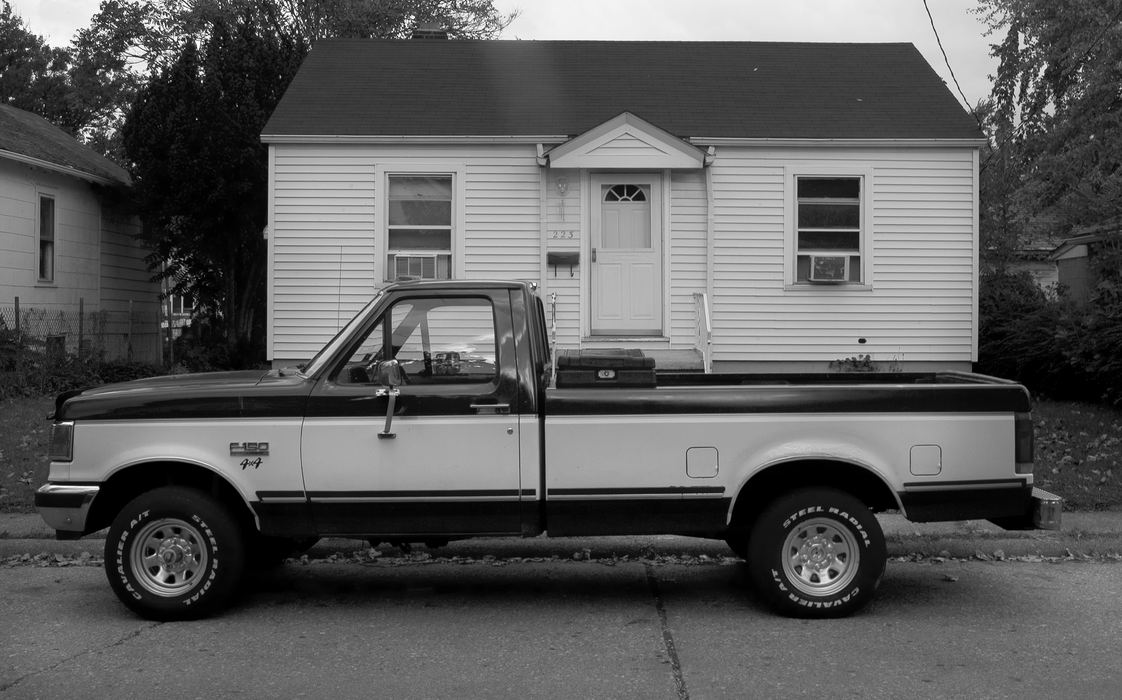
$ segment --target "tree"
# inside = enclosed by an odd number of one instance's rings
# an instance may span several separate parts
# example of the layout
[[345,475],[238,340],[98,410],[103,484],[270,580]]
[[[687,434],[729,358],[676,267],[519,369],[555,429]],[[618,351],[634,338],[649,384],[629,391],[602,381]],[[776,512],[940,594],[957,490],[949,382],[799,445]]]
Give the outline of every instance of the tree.
[[1064,232],[1074,226],[1100,223],[1122,215],[1122,99],[1117,86],[1122,83],[1122,4],[1115,0],[981,0],[980,13],[1000,40],[992,52],[1000,60],[994,88],[994,130],[998,151],[1015,185],[1015,211],[1022,229],[1043,218]]
[[[250,364],[250,348],[262,347],[266,264],[263,231],[267,221],[267,150],[259,140],[260,133],[315,37],[345,31],[374,36],[398,36],[415,24],[446,11],[460,24],[447,25],[453,36],[489,36],[510,22],[493,11],[490,0],[327,0],[323,3],[306,0],[108,0],[78,43],[104,46],[125,66],[148,65],[153,72],[134,100],[123,129],[124,145],[133,178],[138,209],[161,276],[172,282],[174,292],[194,299],[220,328],[235,364]],[[339,15],[324,14],[324,8],[338,8]]]
[[30,32],[20,17],[14,14],[8,1],[4,0],[0,8],[0,102],[38,114],[71,133],[76,133],[81,124],[69,111],[67,72],[71,58],[66,50],[49,47],[43,38]]
[[165,277],[173,280],[175,292],[192,297],[219,322],[233,357],[245,361],[248,350],[259,337],[265,273],[265,248],[262,235],[266,222],[267,151],[258,136],[303,56],[303,48],[262,25],[263,15],[251,8],[231,26],[218,20],[201,51],[190,39],[176,58],[141,90],[123,129],[125,147],[133,168],[135,193],[145,230]]

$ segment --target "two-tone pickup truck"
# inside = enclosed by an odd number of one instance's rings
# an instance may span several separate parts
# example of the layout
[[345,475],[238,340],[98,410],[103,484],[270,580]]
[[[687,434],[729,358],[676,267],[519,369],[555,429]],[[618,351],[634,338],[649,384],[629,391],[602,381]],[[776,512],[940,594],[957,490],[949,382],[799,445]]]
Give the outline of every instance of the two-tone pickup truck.
[[431,544],[475,536],[568,536],[670,534],[723,539],[745,559],[758,596],[780,613],[816,617],[850,614],[870,601],[885,569],[886,547],[875,513],[897,509],[914,522],[986,518],[1010,528],[1058,527],[1060,500],[1033,488],[1033,435],[1028,393],[1019,385],[973,374],[734,375],[657,373],[639,353],[568,354],[553,362],[543,304],[529,283],[452,281],[407,283],[386,287],[302,369],[175,376],[122,383],[61,395],[55,408],[48,483],[37,492],[36,506],[61,538],[74,538],[108,527],[104,564],[113,590],[129,608],[151,619],[178,619],[208,614],[227,602],[247,570],[324,536]]

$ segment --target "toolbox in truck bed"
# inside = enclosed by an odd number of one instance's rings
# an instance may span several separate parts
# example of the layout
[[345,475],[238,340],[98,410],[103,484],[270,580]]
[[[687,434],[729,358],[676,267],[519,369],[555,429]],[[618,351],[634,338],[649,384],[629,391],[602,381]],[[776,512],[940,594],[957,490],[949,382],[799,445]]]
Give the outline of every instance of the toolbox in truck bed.
[[645,387],[656,387],[655,360],[637,349],[598,349],[596,350],[569,350],[559,355],[557,361],[557,388],[579,388],[612,386]]

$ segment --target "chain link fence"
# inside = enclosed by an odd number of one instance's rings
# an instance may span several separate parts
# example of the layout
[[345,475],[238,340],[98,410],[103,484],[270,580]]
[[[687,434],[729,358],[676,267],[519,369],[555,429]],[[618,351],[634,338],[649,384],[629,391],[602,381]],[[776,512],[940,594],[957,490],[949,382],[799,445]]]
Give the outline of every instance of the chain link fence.
[[154,365],[161,363],[162,340],[160,308],[155,305],[139,305],[123,310],[106,310],[86,311],[84,302],[79,302],[78,308],[40,307],[21,305],[18,298],[7,304],[0,303],[0,385],[22,386],[27,383],[34,369],[59,370],[77,361],[88,368],[110,363],[140,363]]

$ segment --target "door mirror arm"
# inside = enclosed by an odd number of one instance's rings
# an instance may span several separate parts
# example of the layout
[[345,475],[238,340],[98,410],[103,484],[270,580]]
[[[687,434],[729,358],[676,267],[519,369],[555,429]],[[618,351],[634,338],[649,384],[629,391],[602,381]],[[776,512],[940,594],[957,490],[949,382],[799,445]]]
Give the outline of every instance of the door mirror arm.
[[393,417],[396,407],[396,400],[400,393],[398,387],[405,383],[405,374],[396,358],[379,362],[374,371],[374,382],[382,384],[382,388],[377,391],[376,396],[381,397],[388,397],[386,419],[384,430],[378,433],[378,439],[396,439],[396,434],[391,431]]

